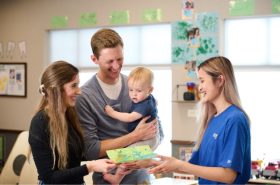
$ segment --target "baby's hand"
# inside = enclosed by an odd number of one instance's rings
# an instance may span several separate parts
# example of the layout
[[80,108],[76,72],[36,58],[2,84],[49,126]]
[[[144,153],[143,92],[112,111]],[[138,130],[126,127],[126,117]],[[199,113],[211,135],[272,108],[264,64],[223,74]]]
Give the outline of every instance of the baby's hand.
[[106,105],[105,108],[105,112],[109,115],[111,115],[112,114],[114,110],[110,105]]

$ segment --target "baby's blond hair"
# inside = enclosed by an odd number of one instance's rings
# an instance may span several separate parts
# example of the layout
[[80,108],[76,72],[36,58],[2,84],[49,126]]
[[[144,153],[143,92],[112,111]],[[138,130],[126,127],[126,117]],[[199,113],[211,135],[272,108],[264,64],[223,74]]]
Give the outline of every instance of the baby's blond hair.
[[128,81],[132,80],[134,84],[135,83],[141,83],[143,85],[152,86],[153,82],[153,80],[154,76],[152,71],[148,68],[144,67],[137,67],[131,71],[128,77]]

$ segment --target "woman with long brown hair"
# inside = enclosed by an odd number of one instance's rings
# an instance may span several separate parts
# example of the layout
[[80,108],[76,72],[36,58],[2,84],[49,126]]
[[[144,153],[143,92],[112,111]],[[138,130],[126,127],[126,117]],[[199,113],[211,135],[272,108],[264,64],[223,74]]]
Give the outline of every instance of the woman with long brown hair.
[[111,160],[104,159],[89,161],[85,164],[81,166],[81,162],[83,158],[84,146],[83,136],[78,117],[77,116],[75,108],[76,97],[80,94],[78,69],[69,63],[62,61],[57,61],[48,66],[43,73],[39,90],[42,96],[42,98],[37,111],[32,120],[29,133],[29,141],[36,166],[37,167],[39,183],[42,184],[80,184],[84,183],[83,177],[93,171],[103,172],[107,172],[116,167]]
[[187,163],[172,157],[159,156],[162,160],[160,164],[150,170],[151,173],[177,171],[178,172],[187,172],[199,177],[199,184],[217,184],[221,183],[236,184],[246,184],[250,178],[251,162],[250,130],[249,119],[247,115],[241,106],[233,69],[231,62],[225,57],[218,56],[209,59],[205,61],[198,66],[199,88],[201,95],[201,128],[200,133],[190,160]]

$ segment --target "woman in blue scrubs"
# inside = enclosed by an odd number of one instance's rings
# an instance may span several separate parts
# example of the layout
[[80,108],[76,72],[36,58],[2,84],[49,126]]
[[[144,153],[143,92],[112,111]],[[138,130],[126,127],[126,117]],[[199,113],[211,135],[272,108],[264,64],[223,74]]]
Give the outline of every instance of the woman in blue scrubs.
[[246,184],[250,178],[251,162],[250,129],[248,116],[242,108],[237,88],[232,65],[230,61],[224,57],[219,56],[208,59],[198,66],[199,87],[199,91],[201,95],[201,127],[199,136],[193,151],[191,158],[188,163],[171,157],[159,156],[162,161],[159,165],[150,169],[150,173],[163,173],[172,171],[189,173],[199,177],[199,184],[221,184],[225,183],[232,184]]

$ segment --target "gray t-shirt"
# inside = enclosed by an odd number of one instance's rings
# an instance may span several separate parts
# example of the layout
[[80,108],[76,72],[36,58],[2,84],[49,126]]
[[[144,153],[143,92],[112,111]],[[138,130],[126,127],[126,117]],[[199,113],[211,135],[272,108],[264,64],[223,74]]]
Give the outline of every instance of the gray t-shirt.
[[[127,128],[127,124],[112,118],[107,115],[104,110],[106,104],[111,105],[116,110],[122,112],[128,112],[131,107],[131,101],[128,94],[127,77],[121,74],[122,86],[119,97],[115,100],[109,99],[105,94],[99,84],[95,74],[91,79],[84,84],[81,89],[82,92],[80,96],[78,96],[76,106],[79,116],[84,135],[85,145],[85,152],[87,160],[94,160],[98,159],[100,148],[100,141],[103,140],[116,138],[124,135],[128,133]],[[149,180],[149,175],[145,169],[137,170],[125,176],[121,183],[124,184],[146,184]],[[95,184],[109,184],[103,180],[103,177],[101,173],[94,173],[93,178]]]

